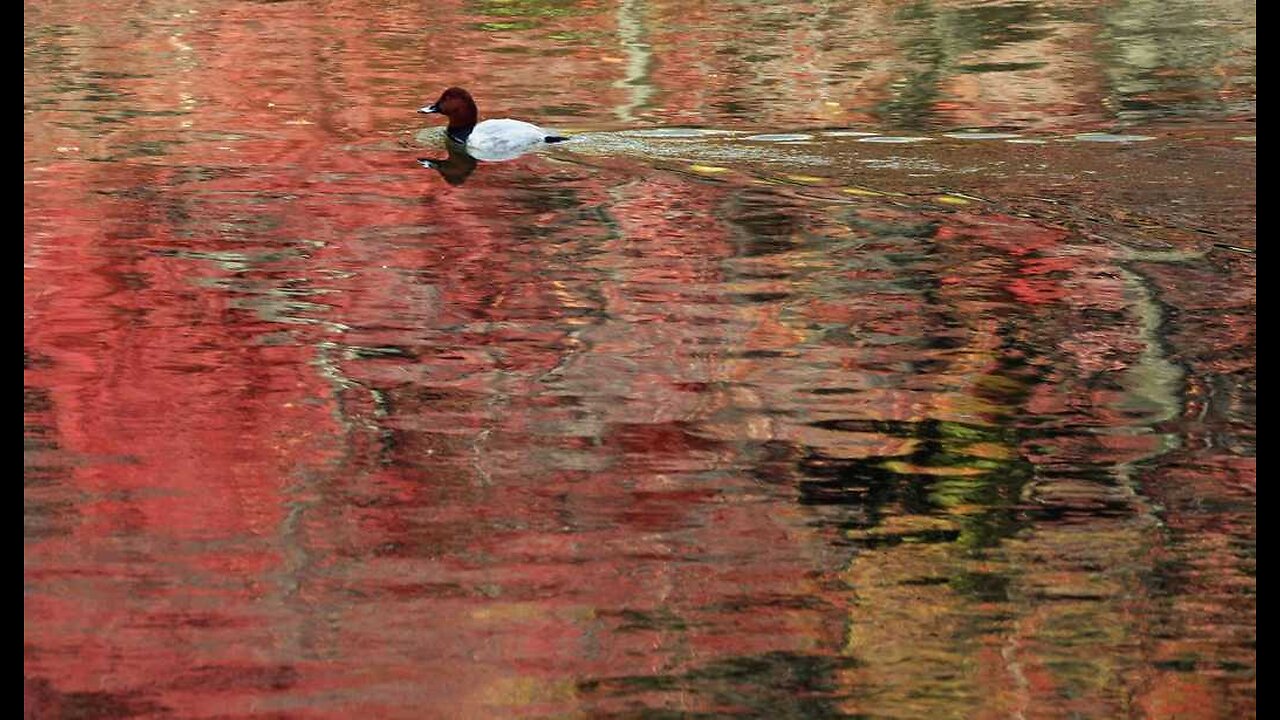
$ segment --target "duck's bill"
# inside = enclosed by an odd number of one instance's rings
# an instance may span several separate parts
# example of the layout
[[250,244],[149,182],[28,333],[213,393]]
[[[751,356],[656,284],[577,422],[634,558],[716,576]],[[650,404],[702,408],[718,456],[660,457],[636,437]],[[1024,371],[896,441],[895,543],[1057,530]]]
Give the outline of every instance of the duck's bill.
[[429,114],[438,113],[439,111],[435,103],[421,108],[416,112],[424,114]]

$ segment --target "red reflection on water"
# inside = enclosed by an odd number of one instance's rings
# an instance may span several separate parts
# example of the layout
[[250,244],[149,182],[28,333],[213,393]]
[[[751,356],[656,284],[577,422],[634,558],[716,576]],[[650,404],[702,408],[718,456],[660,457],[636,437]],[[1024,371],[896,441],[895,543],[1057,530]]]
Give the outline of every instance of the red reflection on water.
[[[1132,263],[1120,245],[1085,240],[1069,212],[1040,220],[980,204],[958,212],[888,195],[856,204],[835,192],[792,195],[775,167],[697,178],[687,167],[627,158],[486,165],[457,190],[415,167],[401,114],[447,74],[490,88],[492,110],[553,104],[552,120],[615,123],[614,109],[691,121],[737,117],[736,102],[763,109],[752,122],[848,123],[878,118],[915,46],[894,41],[892,11],[877,9],[867,42],[878,59],[835,90],[867,87],[854,107],[826,105],[822,76],[859,58],[797,36],[777,40],[784,53],[743,67],[787,82],[794,103],[769,103],[779,88],[741,82],[735,52],[778,34],[768,22],[737,32],[702,9],[577,6],[555,25],[569,37],[632,37],[617,48],[505,30],[463,8],[444,8],[424,48],[420,6],[364,10],[251,4],[186,13],[139,8],[136,29],[66,6],[26,14],[34,65],[25,85],[24,304],[26,467],[24,702],[28,716],[279,715],[445,717],[638,711],[1001,715],[1240,712],[1253,708],[1255,464],[1251,454],[1255,325],[1250,263],[1235,257]],[[888,115],[998,125],[1035,89],[1035,125],[1096,123],[1101,69],[1065,60],[1019,72],[1002,95],[982,73],[960,72]],[[1080,44],[1084,26],[1008,48],[973,48],[965,63],[1015,63]],[[520,53],[558,58],[554,74],[531,62],[507,72]]]

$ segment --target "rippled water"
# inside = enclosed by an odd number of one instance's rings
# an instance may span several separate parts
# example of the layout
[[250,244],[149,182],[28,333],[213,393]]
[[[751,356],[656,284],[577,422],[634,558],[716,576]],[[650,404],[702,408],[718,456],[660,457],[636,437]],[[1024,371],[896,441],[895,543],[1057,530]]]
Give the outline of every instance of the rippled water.
[[[68,0],[24,5],[24,695],[27,717],[1069,717],[1236,718],[1256,715],[1256,11],[1253,3],[577,3],[566,0],[451,3],[90,3]],[[531,118],[575,136],[570,142],[506,163],[476,163],[441,146],[438,123],[412,113],[449,83],[470,86],[487,114]]]

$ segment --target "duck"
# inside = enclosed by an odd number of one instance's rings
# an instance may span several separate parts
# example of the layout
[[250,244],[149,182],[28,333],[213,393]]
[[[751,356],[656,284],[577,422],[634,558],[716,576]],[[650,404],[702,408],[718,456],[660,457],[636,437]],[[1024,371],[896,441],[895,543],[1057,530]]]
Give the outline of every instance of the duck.
[[490,119],[479,123],[477,105],[468,91],[459,87],[448,87],[440,96],[438,100],[419,109],[420,114],[444,114],[449,120],[446,133],[450,141],[460,146],[471,156],[481,160],[502,160],[512,158],[541,145],[562,142],[569,138],[551,133],[533,124],[513,119]]

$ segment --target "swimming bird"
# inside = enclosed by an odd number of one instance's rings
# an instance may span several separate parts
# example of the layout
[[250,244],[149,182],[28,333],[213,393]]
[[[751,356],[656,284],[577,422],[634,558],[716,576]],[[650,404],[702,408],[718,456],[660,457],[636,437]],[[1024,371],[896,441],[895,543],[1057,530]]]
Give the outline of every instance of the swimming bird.
[[513,158],[539,145],[561,142],[569,138],[551,133],[533,124],[513,119],[490,119],[478,123],[478,109],[471,95],[464,88],[450,87],[444,91],[436,102],[420,108],[418,112],[426,114],[444,114],[449,120],[446,131],[449,139],[463,147],[467,153],[480,160],[501,160]]

